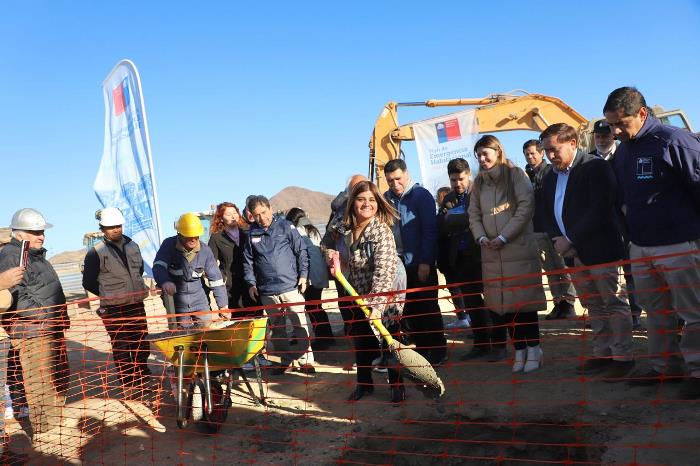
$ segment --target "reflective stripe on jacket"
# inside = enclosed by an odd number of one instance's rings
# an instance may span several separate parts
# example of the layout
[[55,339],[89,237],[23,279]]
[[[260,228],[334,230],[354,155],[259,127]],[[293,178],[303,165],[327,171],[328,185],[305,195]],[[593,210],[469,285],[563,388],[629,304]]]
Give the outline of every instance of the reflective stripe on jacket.
[[176,249],[177,236],[165,239],[156,255],[153,268],[154,277],[159,288],[166,282],[173,282],[178,290],[174,296],[176,312],[185,313],[210,310],[210,306],[203,280],[205,276],[209,279],[209,285],[214,295],[217,304],[220,309],[228,309],[228,299],[223,277],[212,252],[208,245],[200,243],[201,248],[191,262],[186,260],[182,253]]

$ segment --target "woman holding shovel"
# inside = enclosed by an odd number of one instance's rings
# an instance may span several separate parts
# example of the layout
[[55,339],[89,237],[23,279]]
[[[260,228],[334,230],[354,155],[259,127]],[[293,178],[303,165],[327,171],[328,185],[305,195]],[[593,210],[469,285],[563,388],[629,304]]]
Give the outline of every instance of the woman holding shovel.
[[[347,228],[343,239],[349,253],[347,268],[349,272],[348,280],[359,295],[370,295],[405,289],[405,272],[397,253],[391,226],[398,217],[397,213],[379,192],[377,187],[369,181],[363,181],[355,185],[348,200],[344,221]],[[350,334],[352,338],[357,366],[357,385],[349,397],[349,401],[356,401],[374,392],[372,377],[372,360],[379,356],[381,338],[369,323],[373,319],[381,319],[391,334],[397,334],[399,330],[399,318],[403,308],[400,296],[371,296],[364,298],[364,303],[371,313],[369,321],[359,307],[353,307]],[[405,391],[398,361],[389,357],[388,370],[388,377],[391,388],[391,402],[398,403],[405,399]],[[339,253],[334,250],[326,250],[326,255],[329,265],[333,266],[333,261],[338,259]]]

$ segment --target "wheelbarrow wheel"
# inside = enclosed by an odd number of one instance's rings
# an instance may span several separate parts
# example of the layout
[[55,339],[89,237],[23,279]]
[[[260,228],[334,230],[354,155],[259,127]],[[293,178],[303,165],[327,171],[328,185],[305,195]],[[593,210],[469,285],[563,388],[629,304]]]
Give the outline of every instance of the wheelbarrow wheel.
[[198,422],[204,420],[206,416],[206,394],[203,381],[196,377],[190,384],[188,402],[190,415],[189,418],[194,422]]
[[227,418],[229,408],[231,404],[230,398],[227,398],[224,391],[220,383],[215,383],[211,385],[212,394],[212,410],[211,414],[207,414],[205,409],[205,422],[202,423],[205,431],[210,434],[218,433]]

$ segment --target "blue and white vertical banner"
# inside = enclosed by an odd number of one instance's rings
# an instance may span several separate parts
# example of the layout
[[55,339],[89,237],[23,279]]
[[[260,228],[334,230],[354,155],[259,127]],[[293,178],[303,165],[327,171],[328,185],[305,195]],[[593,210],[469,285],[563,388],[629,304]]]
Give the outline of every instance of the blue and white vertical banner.
[[144,103],[139,75],[134,63],[129,60],[122,60],[115,67],[103,83],[103,92],[105,107],[105,130],[103,155],[94,184],[94,189],[98,199],[104,207],[115,207],[121,210],[125,218],[124,233],[140,246],[147,275],[152,276],[152,267],[155,255],[161,243],[160,224],[151,150]]
[[478,136],[478,126],[475,109],[469,109],[412,124],[421,173],[422,185],[432,193],[435,198],[439,188],[445,186],[450,187],[447,171],[447,165],[450,160],[460,157],[468,161],[471,169],[474,173],[478,165],[473,156],[473,148]]

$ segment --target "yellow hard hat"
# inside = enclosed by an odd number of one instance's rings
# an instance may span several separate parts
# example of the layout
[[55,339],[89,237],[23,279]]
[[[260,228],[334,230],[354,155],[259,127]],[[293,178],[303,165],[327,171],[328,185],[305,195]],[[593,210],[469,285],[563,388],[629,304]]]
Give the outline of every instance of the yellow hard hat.
[[185,237],[199,237],[204,233],[204,229],[200,220],[194,213],[189,212],[180,216],[178,220],[175,225],[177,232],[181,235]]

